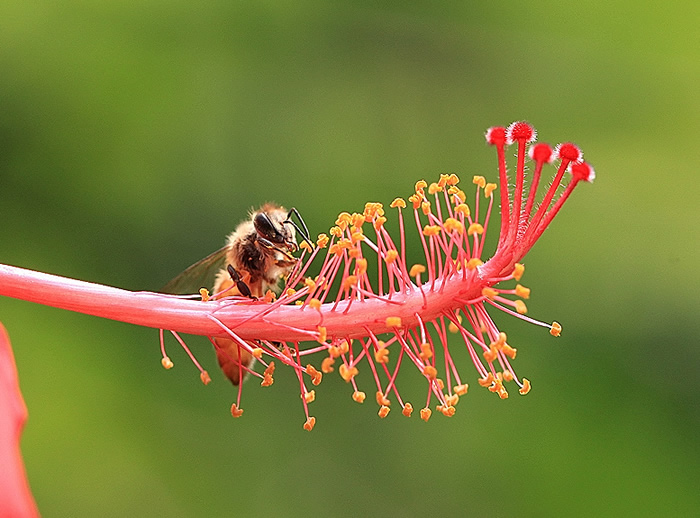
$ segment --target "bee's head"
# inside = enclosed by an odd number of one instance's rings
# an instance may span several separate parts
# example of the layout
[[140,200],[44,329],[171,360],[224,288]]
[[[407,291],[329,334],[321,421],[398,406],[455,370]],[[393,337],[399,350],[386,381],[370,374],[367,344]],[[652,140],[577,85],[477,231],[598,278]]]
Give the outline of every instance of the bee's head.
[[285,252],[289,251],[293,252],[297,250],[298,246],[296,241],[295,230],[293,226],[287,222],[287,214],[283,208],[275,208],[271,210],[264,210],[265,207],[253,215],[253,223],[258,237],[258,241],[264,246]]

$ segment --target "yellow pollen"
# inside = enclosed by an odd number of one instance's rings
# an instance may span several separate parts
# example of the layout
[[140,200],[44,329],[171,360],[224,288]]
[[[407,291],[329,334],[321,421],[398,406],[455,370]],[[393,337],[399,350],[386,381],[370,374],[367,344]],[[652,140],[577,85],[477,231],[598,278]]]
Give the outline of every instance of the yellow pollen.
[[524,265],[520,264],[521,263],[516,263],[514,267],[514,269],[512,275],[515,280],[518,281],[520,280],[523,274],[525,269]]
[[482,295],[490,299],[494,298],[498,295],[498,291],[495,289],[490,287],[486,287],[482,289]]
[[271,303],[275,301],[276,299],[276,294],[270,290],[268,289],[265,294],[264,299],[265,303]]
[[483,176],[475,175],[472,180],[473,184],[477,185],[482,188],[484,188],[486,184],[486,180]]
[[313,292],[316,288],[317,287],[316,283],[313,279],[309,278],[305,278],[304,281],[305,286],[308,288],[310,292]]
[[402,410],[402,414],[407,417],[409,417],[412,415],[413,409],[411,403],[407,402],[404,406]]
[[507,356],[512,359],[515,359],[517,353],[517,349],[514,348],[507,344],[503,344],[503,345],[500,350]]
[[449,406],[456,406],[459,401],[459,395],[455,394],[451,395],[450,395],[445,398],[446,404]]
[[389,362],[389,350],[385,348],[381,348],[383,349],[379,349],[374,352],[375,361],[378,363],[385,364]]
[[359,403],[363,403],[366,397],[366,396],[365,392],[360,391],[356,391],[352,393],[352,398],[355,402]]
[[468,391],[468,384],[461,384],[456,386],[455,386],[453,390],[454,390],[455,394],[460,395],[466,395]]
[[343,340],[340,345],[340,353],[343,354],[347,354],[349,351],[350,344],[347,340]]
[[460,189],[455,187],[451,187],[449,191],[448,190],[449,194],[456,196],[459,201],[460,201],[463,205],[466,200],[466,194]]
[[560,336],[562,329],[562,327],[557,321],[553,322],[550,330],[550,334],[556,337]]
[[431,210],[431,206],[430,202],[425,201],[421,203],[421,208],[422,212],[426,215],[430,214]]
[[484,358],[487,362],[491,363],[497,359],[498,353],[498,349],[496,345],[497,344],[492,343],[487,351],[484,351],[483,356],[484,354]]
[[440,234],[440,227],[436,225],[426,225],[423,229],[423,234],[426,236],[435,236]]
[[293,296],[296,292],[297,291],[293,288],[289,288],[285,291],[285,295],[289,297]]
[[308,251],[308,252],[312,252],[313,250],[312,246],[306,241],[304,240],[299,246],[299,247]]
[[443,186],[438,184],[439,183],[431,183],[428,188],[428,190],[429,194],[433,195],[443,190]]
[[390,410],[391,409],[387,406],[382,406],[378,412],[379,417],[383,419],[384,418],[389,414]]
[[399,317],[387,317],[385,321],[385,325],[388,327],[401,327],[402,323],[401,318]]
[[271,377],[274,373],[275,369],[275,365],[274,361],[270,361],[264,372],[265,375],[270,375]]
[[529,299],[530,293],[531,290],[519,284],[517,284],[515,290],[515,294],[520,297],[524,299]]
[[208,385],[211,381],[211,379],[207,371],[202,371],[200,375],[200,378],[202,382],[204,385]]
[[485,387],[487,387],[491,385],[495,380],[495,379],[492,373],[488,373],[486,378],[479,378],[478,382],[480,386]]
[[317,370],[313,365],[309,364],[306,367],[307,374],[311,377],[312,383],[314,386],[318,386],[322,380],[322,373]]
[[424,180],[419,180],[415,185],[415,191],[422,194],[424,189],[428,186],[427,182]]
[[490,198],[492,196],[492,192],[497,189],[497,184],[493,183],[487,183],[484,189],[484,194],[486,198]]
[[262,358],[263,353],[263,349],[259,347],[257,347],[252,350],[252,355],[258,360]]
[[499,390],[498,391],[499,397],[502,399],[507,399],[509,395],[506,389],[501,385]]
[[324,343],[326,340],[327,336],[327,332],[326,327],[322,326],[317,326],[317,330],[319,334],[317,341],[320,343]]
[[444,223],[445,229],[449,232],[455,231],[459,233],[464,233],[464,225],[456,219],[452,218],[447,218]]
[[367,259],[363,258],[358,258],[356,261],[356,270],[358,275],[363,275],[366,274],[368,262],[367,264]]
[[364,236],[363,232],[359,229],[356,231],[352,232],[351,236],[351,240],[352,244],[356,244],[358,242],[363,240]]
[[411,268],[409,272],[410,277],[415,277],[426,271],[426,267],[424,265],[418,264],[414,264]]
[[342,235],[343,230],[338,226],[334,226],[330,228],[329,233],[333,236],[337,237],[341,237]]
[[341,212],[338,216],[335,222],[335,224],[343,230],[345,230],[352,220],[352,216],[347,212]]
[[350,275],[344,279],[343,284],[343,289],[347,289],[346,290],[351,288],[357,284],[358,280],[357,276],[353,275]]
[[390,205],[391,208],[405,208],[406,204],[405,200],[399,197],[398,197],[394,199]]
[[243,409],[239,409],[235,403],[231,405],[231,413],[234,418],[238,418],[242,416],[243,412],[244,412]]
[[362,255],[362,253],[360,249],[358,248],[353,248],[349,250],[349,256],[356,259],[361,257]]
[[525,303],[521,300],[517,300],[513,303],[515,304],[515,309],[518,314],[526,314],[527,312],[527,307]]
[[356,367],[352,367],[348,368],[346,364],[342,364],[339,368],[339,372],[341,376],[346,382],[350,382],[354,376],[358,375],[358,370]]
[[318,235],[317,242],[317,246],[320,248],[324,248],[328,245],[329,239],[328,235],[324,233],[322,233]]
[[435,381],[435,382],[441,391],[444,390],[444,382],[442,379],[438,378]]
[[421,351],[419,355],[423,361],[426,361],[430,359],[433,355],[432,348],[430,344],[428,343],[422,343],[420,346]]
[[391,401],[380,391],[379,390],[376,394],[376,400],[378,405],[383,406],[389,406],[391,405]]
[[442,406],[442,408],[439,408],[439,412],[440,411],[447,417],[451,417],[455,414],[456,410],[454,406]]
[[303,396],[303,398],[307,404],[312,403],[315,399],[315,390],[310,390],[312,391],[306,392]]
[[330,246],[328,254],[333,254],[339,257],[343,256],[342,255],[342,248],[337,244],[339,243],[335,243]]
[[447,180],[447,184],[454,186],[454,185],[458,184],[460,180],[458,176],[455,174],[450,174]]
[[514,377],[511,371],[507,370],[503,372],[503,379],[504,381],[509,382],[513,380],[514,378]]
[[210,296],[209,291],[205,288],[200,288],[199,292],[202,300],[203,301],[205,302],[210,300]]
[[327,374],[334,371],[333,365],[336,361],[331,357],[327,357],[322,361],[321,368],[322,372],[326,374]]
[[365,218],[365,214],[355,213],[353,213],[351,217],[351,223],[353,227],[359,228],[366,222]]
[[524,395],[528,394],[531,389],[531,385],[530,381],[525,378],[523,378],[522,383],[523,383],[523,387],[519,389],[519,394]]
[[383,216],[378,216],[375,220],[373,224],[374,228],[378,230],[382,227],[387,220],[387,218]]
[[385,259],[385,263],[389,264],[393,263],[398,257],[398,251],[393,249],[386,251]]
[[311,298],[308,303],[308,305],[314,309],[320,310],[321,306],[321,303],[319,299],[315,298]]
[[314,427],[316,422],[316,418],[314,417],[308,417],[306,421],[303,426],[304,430],[308,431],[312,431]]
[[261,384],[262,387],[266,387],[271,386],[274,382],[273,376],[266,374],[265,373],[262,381]]
[[453,322],[450,322],[448,326],[448,328],[449,332],[454,333],[455,333],[459,332],[459,328],[458,325]]
[[418,194],[414,194],[410,196],[409,197],[408,199],[411,203],[412,201],[413,209],[417,209],[421,204],[421,200],[422,200],[421,196],[417,195]]
[[423,368],[423,374],[427,377],[432,380],[435,380],[437,376],[437,369],[431,365],[428,365]]
[[482,235],[484,230],[482,225],[478,223],[474,222],[468,227],[467,233],[469,236],[473,236],[475,234],[480,234],[478,235]]
[[171,369],[174,365],[170,358],[166,356],[162,358],[161,362],[163,367],[167,370]]
[[420,410],[420,418],[426,422],[428,421],[432,413],[432,411],[428,408],[424,408]]
[[469,206],[463,203],[461,203],[455,207],[455,211],[462,214],[466,218],[470,216],[470,210]]
[[467,266],[466,264],[468,270],[473,270],[482,265],[484,263],[478,258],[472,258],[467,262]]

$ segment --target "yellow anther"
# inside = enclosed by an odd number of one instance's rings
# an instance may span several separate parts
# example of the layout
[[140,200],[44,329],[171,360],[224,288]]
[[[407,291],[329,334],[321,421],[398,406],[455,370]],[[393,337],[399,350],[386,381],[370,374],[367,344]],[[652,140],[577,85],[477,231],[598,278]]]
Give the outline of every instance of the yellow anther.
[[263,349],[259,347],[257,347],[252,350],[252,354],[256,359],[260,360],[262,357],[263,353]]
[[431,210],[431,206],[430,202],[425,201],[421,203],[421,208],[422,212],[426,215],[430,214]]
[[311,390],[303,394],[303,398],[307,404],[312,403],[315,399],[315,390]]
[[238,418],[242,416],[243,412],[244,412],[243,409],[239,409],[235,403],[231,405],[231,413],[234,418]]
[[550,334],[557,337],[561,335],[562,327],[557,321],[553,322],[550,330]]
[[266,387],[271,386],[274,382],[273,376],[268,374],[264,374],[263,377],[261,384],[262,387]]
[[479,235],[483,234],[483,230],[484,231],[483,227],[480,223],[474,222],[468,227],[467,233],[469,236],[473,236],[475,234],[479,234]]
[[505,355],[512,359],[515,359],[517,353],[517,349],[512,347],[508,344],[504,344],[500,349],[503,353]]
[[515,309],[518,314],[526,314],[527,312],[527,307],[525,303],[521,300],[515,300],[514,305]]
[[420,193],[422,194],[424,190],[428,185],[426,181],[424,180],[419,180],[415,185],[415,189],[416,193]]
[[495,289],[490,287],[486,287],[482,289],[482,295],[490,299],[492,299],[498,296],[498,291]]
[[385,263],[389,264],[393,263],[398,257],[398,251],[393,249],[386,251],[385,259]]
[[210,295],[209,291],[205,288],[200,288],[199,292],[202,300],[203,301],[205,302],[210,300]]
[[515,292],[516,296],[518,296],[524,299],[529,299],[530,293],[531,290],[519,284],[517,284],[515,288]]
[[507,370],[505,371],[504,371],[502,376],[504,381],[509,382],[513,380],[514,378],[514,377],[511,371]]
[[412,201],[413,209],[417,209],[421,205],[422,197],[417,194],[414,194],[410,196],[409,197],[408,199],[411,203]]
[[376,230],[378,230],[384,225],[387,220],[387,218],[383,216],[379,216],[374,220],[373,225]]
[[488,350],[484,351],[483,355],[485,360],[490,363],[491,363],[497,359],[498,353],[498,348],[496,344],[492,343],[489,348]]
[[459,178],[456,174],[452,173],[454,174],[450,174],[447,180],[447,184],[453,186],[459,183],[460,179]]
[[455,207],[455,211],[459,213],[463,214],[464,217],[467,218],[470,216],[470,210],[469,206],[463,203],[461,203]]
[[352,241],[346,238],[342,238],[337,241],[338,246],[342,249],[350,249],[352,246]]
[[518,281],[520,280],[523,274],[525,269],[524,265],[520,264],[521,263],[516,263],[514,267],[514,269],[512,275],[515,280]]
[[456,406],[459,401],[459,395],[455,394],[450,395],[446,396],[445,400],[447,405],[450,406]]
[[161,362],[163,367],[167,370],[167,369],[171,369],[174,365],[170,358],[166,356],[162,358]]
[[365,392],[361,391],[356,391],[352,393],[352,398],[355,402],[359,403],[363,403],[366,397],[366,396]]
[[423,374],[427,377],[432,380],[435,380],[437,376],[437,369],[431,365],[426,365],[423,369]]
[[407,417],[411,417],[413,410],[413,408],[411,403],[407,402],[404,406],[402,410],[402,414]]
[[356,269],[357,275],[363,275],[366,273],[368,264],[367,259],[363,258],[358,258],[356,261]]
[[479,378],[478,382],[480,386],[485,387],[487,387],[491,385],[495,380],[493,374],[489,372],[486,378]]
[[358,281],[358,277],[354,275],[349,275],[344,279],[343,284],[343,289],[347,290],[351,288],[356,285]]
[[312,385],[317,386],[322,382],[322,373],[317,370],[313,365],[309,364],[306,367],[306,372],[311,377]]
[[330,228],[329,233],[333,236],[337,237],[341,237],[343,232],[343,230],[338,226],[334,226]]
[[420,418],[426,422],[428,421],[432,413],[432,411],[428,408],[422,408],[420,411]]
[[[466,194],[460,189],[456,187],[452,187],[448,188],[448,194],[456,197],[460,204],[464,204],[466,200]],[[457,203],[456,199],[453,203]]]
[[335,224],[343,230],[345,230],[352,220],[352,216],[347,212],[341,212],[338,216],[335,222]]
[[321,306],[321,303],[319,299],[315,298],[311,298],[308,303],[309,306],[314,309],[320,310]]
[[443,190],[443,186],[433,182],[429,185],[428,189],[428,193],[432,195],[437,194],[435,193],[440,192]]
[[389,362],[389,350],[385,348],[377,349],[374,353],[375,361],[378,363],[385,364]]
[[473,184],[477,185],[482,188],[484,188],[486,184],[486,180],[483,176],[475,175],[473,178]]
[[389,406],[391,405],[391,401],[380,391],[379,390],[376,394],[376,400],[378,405],[383,406]]
[[355,213],[353,213],[351,217],[351,222],[352,226],[357,228],[361,228],[364,223],[366,222],[365,218],[365,214]]
[[308,251],[308,252],[312,252],[313,250],[312,246],[306,241],[304,239],[299,246],[302,249],[304,249]]
[[356,367],[352,367],[348,368],[346,364],[342,364],[339,368],[339,372],[341,376],[346,382],[350,382],[354,376],[358,375],[358,370]]
[[456,219],[452,218],[447,218],[444,223],[444,228],[445,226],[446,231],[451,232],[455,231],[459,233],[464,233],[464,225]]
[[497,184],[493,183],[487,183],[484,189],[484,194],[486,198],[490,198],[492,195],[493,191],[497,188]]
[[526,395],[531,389],[531,385],[530,381],[525,378],[522,379],[523,386],[519,389],[519,393],[522,395]]
[[341,354],[347,354],[349,351],[350,344],[347,340],[343,340],[340,344],[339,349]]
[[305,286],[308,288],[310,292],[313,292],[316,288],[317,286],[315,280],[314,280],[310,278],[305,278],[304,281]]
[[455,333],[459,332],[460,328],[459,329],[458,325],[453,322],[451,322],[448,324],[448,328],[449,332],[454,333]]
[[505,344],[507,340],[507,336],[505,332],[500,332],[498,337],[495,343],[499,348]]
[[391,202],[390,207],[393,208],[405,208],[406,204],[405,200],[399,197],[397,197]]
[[308,431],[312,431],[314,427],[316,422],[316,418],[314,417],[308,417],[303,426],[304,430]]
[[327,374],[334,371],[333,365],[336,361],[331,357],[327,357],[322,361],[321,368],[322,372],[326,374]]
[[362,255],[362,253],[360,249],[358,248],[353,248],[349,250],[349,257],[352,258],[356,259],[361,257]]
[[447,406],[443,406],[440,410],[446,417],[451,417],[455,414],[456,410],[454,406],[448,405]]
[[462,384],[455,386],[453,389],[455,393],[456,394],[461,396],[462,395],[466,395],[468,391],[468,384]]
[[317,241],[316,243],[319,248],[324,248],[328,245],[329,239],[328,235],[324,233],[320,233],[318,236]]
[[423,234],[426,236],[434,236],[439,235],[441,230],[439,226],[437,225],[426,225],[423,229]]
[[271,303],[275,301],[277,297],[275,293],[268,289],[265,293],[264,298],[263,298],[266,303]]
[[441,391],[444,390],[444,382],[442,379],[438,378],[435,381],[435,382]]
[[378,412],[378,416],[381,418],[385,418],[389,413],[390,412],[390,408],[387,406],[381,406]]
[[200,374],[200,378],[202,382],[204,385],[208,385],[211,381],[211,379],[207,371],[202,371]]
[[409,272],[410,277],[415,277],[426,271],[426,267],[424,265],[418,264],[414,264],[411,268]]
[[319,334],[317,341],[320,343],[324,343],[326,340],[327,336],[327,332],[326,327],[322,326],[317,326],[317,330]]
[[505,388],[501,385],[499,390],[498,391],[499,397],[502,399],[507,399],[509,395],[509,394]]
[[332,254],[341,257],[343,253],[343,249],[337,244],[339,243],[335,243],[330,246],[328,254]]
[[432,358],[433,354],[431,345],[428,343],[422,343],[420,346],[421,351],[419,355],[424,362]]
[[364,235],[360,228],[357,230],[351,233],[351,240],[352,244],[356,244],[364,239]]
[[482,265],[484,263],[478,258],[472,258],[467,262],[467,266],[466,264],[468,270],[473,270]]
[[285,291],[285,295],[289,297],[293,296],[296,292],[297,291],[293,288],[289,288]]
[[387,317],[385,321],[385,325],[388,327],[401,327],[402,323],[401,318],[399,317]]

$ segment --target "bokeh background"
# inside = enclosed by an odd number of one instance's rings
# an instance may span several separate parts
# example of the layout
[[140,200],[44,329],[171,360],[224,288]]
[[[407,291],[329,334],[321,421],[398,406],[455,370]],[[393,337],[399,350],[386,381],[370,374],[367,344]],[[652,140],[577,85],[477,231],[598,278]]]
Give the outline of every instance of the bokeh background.
[[[498,320],[520,352],[515,368],[534,383],[530,395],[502,400],[475,385],[476,374],[463,370],[472,388],[453,418],[406,419],[397,411],[380,421],[373,403],[357,405],[339,376],[326,376],[312,409],[318,421],[312,434],[301,430],[304,418],[293,373],[280,369],[269,390],[249,382],[244,393],[245,417],[234,421],[228,411],[235,392],[217,370],[210,344],[192,338],[189,343],[215,379],[207,388],[173,341],[168,350],[177,367],[168,372],[161,368],[157,332],[8,299],[0,299],[0,318],[11,335],[30,417],[22,443],[29,479],[44,516],[541,516],[639,516],[692,515],[700,512],[698,263],[698,140],[700,136],[700,8],[697,2],[592,1],[468,2],[197,2],[148,0],[108,2],[4,1],[0,7],[0,262],[132,289],[157,289],[186,266],[214,250],[251,207],[269,199],[300,209],[313,233],[328,230],[338,212],[410,194],[414,181],[447,172],[496,178],[495,152],[484,144],[483,132],[489,126],[526,118],[537,127],[542,141],[575,140],[599,173],[594,185],[582,185],[526,261],[531,316],[563,322],[564,332],[556,341],[540,328],[510,319]],[[424,385],[418,379],[403,392],[413,402],[424,398]]]

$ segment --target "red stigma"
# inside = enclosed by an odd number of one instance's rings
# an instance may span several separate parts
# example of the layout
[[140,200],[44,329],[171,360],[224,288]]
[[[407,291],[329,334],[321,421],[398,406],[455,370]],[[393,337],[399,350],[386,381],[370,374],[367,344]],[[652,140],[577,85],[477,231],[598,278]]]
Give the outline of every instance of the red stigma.
[[485,137],[488,144],[492,145],[501,146],[505,145],[506,141],[506,129],[503,127],[492,127],[487,130]]
[[537,136],[535,129],[528,123],[523,121],[519,121],[511,124],[506,131],[507,140],[509,144],[517,141],[520,142],[533,142],[536,140]]
[[562,143],[557,146],[555,150],[555,155],[563,160],[566,160],[574,163],[579,162],[583,159],[583,154],[579,148],[575,144],[571,143]]

